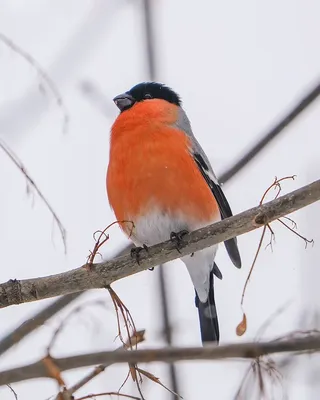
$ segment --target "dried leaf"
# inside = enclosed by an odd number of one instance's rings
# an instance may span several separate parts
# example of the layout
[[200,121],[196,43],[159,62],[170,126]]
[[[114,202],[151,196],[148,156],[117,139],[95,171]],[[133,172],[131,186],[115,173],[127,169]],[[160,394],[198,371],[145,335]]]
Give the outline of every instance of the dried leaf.
[[130,339],[128,339],[124,346],[127,349],[132,348],[130,347],[135,346],[145,340],[144,333],[145,335],[145,330],[141,330],[133,333]]
[[243,313],[243,318],[241,322],[238,325],[236,329],[236,334],[239,336],[241,336],[246,332],[247,328],[247,320],[246,315],[247,314]]
[[136,366],[134,365],[130,365],[129,368],[130,373],[133,381],[136,382],[137,380],[137,373]]

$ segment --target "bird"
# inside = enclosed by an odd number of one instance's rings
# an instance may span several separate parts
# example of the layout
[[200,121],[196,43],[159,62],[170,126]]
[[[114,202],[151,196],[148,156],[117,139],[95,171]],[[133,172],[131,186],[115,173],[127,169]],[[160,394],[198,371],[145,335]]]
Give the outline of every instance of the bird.
[[[206,155],[193,133],[190,122],[182,106],[182,101],[179,95],[166,84],[155,82],[143,82],[136,85],[126,92],[116,96],[113,100],[120,112],[111,127],[110,140],[109,160],[106,177],[106,185],[109,202],[122,229],[139,250],[169,240],[182,241],[184,234],[206,226],[232,216],[232,211]],[[218,244],[180,258],[187,268],[195,289],[195,304],[198,309],[202,344],[219,344],[220,334],[214,291],[214,276],[222,280],[222,274],[215,261]],[[241,260],[236,237],[224,242],[227,251],[232,262],[237,268],[241,268]]]

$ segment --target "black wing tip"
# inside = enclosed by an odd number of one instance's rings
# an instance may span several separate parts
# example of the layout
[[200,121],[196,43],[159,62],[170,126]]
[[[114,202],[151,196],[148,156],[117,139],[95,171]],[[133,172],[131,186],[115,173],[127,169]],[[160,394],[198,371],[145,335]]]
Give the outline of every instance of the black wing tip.
[[239,269],[241,268],[242,264],[240,255],[239,250],[237,244],[237,240],[238,239],[234,238],[224,242],[225,244],[226,249],[233,264]]
[[223,278],[223,276],[220,270],[215,262],[214,263],[212,269],[214,275],[220,280],[224,279]]
[[231,258],[231,259],[233,263],[236,268],[241,269],[242,265],[242,263],[239,252],[238,251],[238,256],[236,257]]

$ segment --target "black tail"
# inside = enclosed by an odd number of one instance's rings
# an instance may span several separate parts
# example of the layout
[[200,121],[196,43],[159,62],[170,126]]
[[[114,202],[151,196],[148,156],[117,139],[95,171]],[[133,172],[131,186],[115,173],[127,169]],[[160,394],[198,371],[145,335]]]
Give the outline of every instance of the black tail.
[[196,293],[195,303],[198,309],[202,342],[215,342],[217,345],[219,342],[219,328],[217,312],[215,303],[214,294],[214,279],[213,275],[215,270],[212,270],[210,274],[210,286],[209,295],[206,303],[202,303]]

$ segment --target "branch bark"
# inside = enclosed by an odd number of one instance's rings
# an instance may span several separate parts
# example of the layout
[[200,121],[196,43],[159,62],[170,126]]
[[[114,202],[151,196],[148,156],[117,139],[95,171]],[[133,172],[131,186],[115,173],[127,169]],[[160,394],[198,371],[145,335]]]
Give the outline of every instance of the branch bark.
[[[12,330],[5,336],[0,340],[0,356],[3,354],[22,340],[43,325],[47,321],[55,315],[80,297],[84,292],[75,292],[58,298],[51,304],[50,304],[29,318],[16,328]],[[131,245],[130,245],[118,252],[117,256],[125,255],[130,249]]]
[[[311,334],[305,337],[292,339],[285,339],[266,342],[257,342],[219,346],[211,346],[191,348],[182,348],[170,347],[159,349],[153,349],[126,351],[125,350],[100,352],[86,354],[63,358],[57,358],[51,359],[60,370],[60,372],[76,368],[86,367],[98,364],[104,364],[104,366],[109,366],[118,363],[127,363],[131,364],[157,362],[167,362],[228,359],[232,358],[249,359],[253,359],[264,355],[273,353],[319,351],[320,349],[320,335],[316,334]],[[42,360],[32,364],[0,372],[0,385],[8,384],[30,379],[48,377],[48,372]]]
[[185,236],[179,253],[171,241],[158,244],[149,248],[148,254],[141,254],[140,265],[128,255],[121,256],[111,261],[93,264],[89,270],[87,265],[62,273],[45,277],[23,280],[11,280],[0,285],[0,308],[16,304],[24,303],[71,293],[79,292],[90,289],[102,288],[120,279],[144,270],[211,246],[253,230],[306,206],[320,199],[320,179],[308,185],[261,206],[255,207],[230,218],[193,232]]

